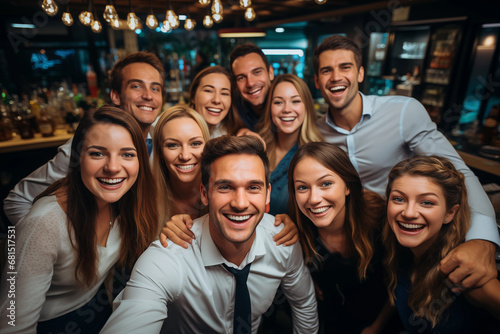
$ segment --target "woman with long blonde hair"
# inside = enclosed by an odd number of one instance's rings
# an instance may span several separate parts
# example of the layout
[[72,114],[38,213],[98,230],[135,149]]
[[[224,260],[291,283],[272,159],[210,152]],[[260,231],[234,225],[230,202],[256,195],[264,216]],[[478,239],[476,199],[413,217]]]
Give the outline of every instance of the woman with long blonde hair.
[[500,324],[483,312],[479,311],[467,301],[484,307],[500,319],[500,282],[495,279],[491,280],[482,287],[467,291],[462,295],[454,294],[439,269],[440,261],[454,248],[465,241],[465,237],[470,225],[470,211],[467,199],[467,192],[463,174],[457,171],[451,162],[445,158],[436,156],[415,156],[399,163],[391,170],[386,192],[387,200],[387,222],[383,229],[383,240],[387,250],[386,265],[389,277],[388,289],[391,302],[397,306],[400,317],[407,331],[411,333],[499,333]]
[[201,203],[200,188],[201,181],[200,158],[205,144],[210,138],[209,130],[205,121],[199,113],[189,107],[178,105],[170,108],[163,112],[157,121],[153,141],[153,175],[159,187],[159,193],[157,200],[160,213],[160,220],[163,224],[176,214],[189,214],[193,220],[205,213],[205,206]]
[[271,86],[263,118],[256,126],[259,134],[265,142],[270,163],[272,192],[271,190],[270,214],[278,214],[287,213],[288,193],[287,184],[289,163],[298,148],[306,143],[324,141],[316,126],[316,114],[311,94],[305,82],[294,74],[284,74],[276,77]]

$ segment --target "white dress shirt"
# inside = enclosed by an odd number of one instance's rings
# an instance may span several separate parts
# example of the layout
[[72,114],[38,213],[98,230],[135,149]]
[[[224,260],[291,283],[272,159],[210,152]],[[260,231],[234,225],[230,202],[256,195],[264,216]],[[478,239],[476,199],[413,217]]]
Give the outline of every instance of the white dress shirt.
[[301,248],[299,243],[286,247],[276,245],[272,238],[283,227],[274,227],[274,216],[265,214],[258,226],[252,247],[239,267],[225,260],[214,243],[210,235],[208,215],[196,219],[192,231],[196,237],[187,250],[171,242],[167,248],[163,248],[159,242],[155,241],[138,260],[126,288],[116,299],[114,303],[115,310],[101,333],[159,333],[161,329],[163,333],[233,333],[235,286],[234,276],[225,269],[222,264],[240,269],[251,263],[250,271],[247,283],[251,300],[252,320],[252,334],[257,332],[262,316],[271,305],[279,284],[292,307],[294,333],[314,333],[318,331],[318,321],[315,295],[311,277],[304,263]]
[[500,240],[495,220],[495,215],[492,205],[477,178],[467,166],[443,134],[437,131],[436,124],[432,122],[425,108],[416,99],[400,96],[367,96],[361,93],[363,109],[361,119],[350,131],[336,126],[329,112],[317,121],[318,128],[327,142],[337,145],[348,153],[349,158],[359,174],[364,188],[371,190],[384,197],[389,173],[393,166],[397,163],[416,154],[443,156],[451,161],[457,169],[464,174],[471,211],[471,226],[467,235],[467,240],[476,239],[488,240],[500,246]]

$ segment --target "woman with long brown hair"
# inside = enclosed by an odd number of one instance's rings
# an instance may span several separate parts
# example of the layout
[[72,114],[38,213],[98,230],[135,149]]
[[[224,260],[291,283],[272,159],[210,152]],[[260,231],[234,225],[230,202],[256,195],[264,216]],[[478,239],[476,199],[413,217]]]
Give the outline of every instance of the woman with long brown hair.
[[35,333],[64,332],[70,328],[86,333],[98,333],[111,313],[111,309],[103,283],[115,264],[131,268],[138,257],[157,236],[158,217],[155,199],[156,186],[149,168],[148,155],[140,127],[131,115],[116,107],[104,106],[97,110],[86,113],[76,130],[72,145],[69,173],[66,178],[58,181],[37,197],[31,211],[16,227],[16,264],[8,272],[15,272],[15,296],[7,298],[9,289],[5,270],[2,281],[1,295],[7,297],[2,300],[1,318],[5,320],[10,312],[7,308],[15,300],[15,327],[4,321],[0,322],[2,333]]

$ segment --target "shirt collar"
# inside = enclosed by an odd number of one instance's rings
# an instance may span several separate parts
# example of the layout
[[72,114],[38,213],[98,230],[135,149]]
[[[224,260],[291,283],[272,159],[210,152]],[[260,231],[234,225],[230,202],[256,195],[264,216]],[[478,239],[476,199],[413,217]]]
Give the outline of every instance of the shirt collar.
[[256,258],[264,256],[267,253],[262,238],[264,231],[260,230],[258,225],[256,229],[256,236],[250,250],[242,262],[239,267],[225,259],[221,254],[214,242],[210,234],[209,223],[209,214],[207,214],[201,218],[203,225],[200,243],[201,256],[205,267],[219,265],[224,263],[230,267],[240,269],[244,268],[247,264],[252,263]]
[[336,126],[333,119],[331,115],[330,109],[328,109],[328,111],[326,115],[326,121],[327,125],[328,125],[337,131],[337,132],[345,134],[356,131],[356,130],[361,123],[366,119],[370,119],[372,115],[373,109],[372,111],[372,107],[368,102],[366,97],[363,93],[359,92],[358,92],[360,95],[362,99],[362,116],[360,122],[350,131],[347,130],[340,127]]

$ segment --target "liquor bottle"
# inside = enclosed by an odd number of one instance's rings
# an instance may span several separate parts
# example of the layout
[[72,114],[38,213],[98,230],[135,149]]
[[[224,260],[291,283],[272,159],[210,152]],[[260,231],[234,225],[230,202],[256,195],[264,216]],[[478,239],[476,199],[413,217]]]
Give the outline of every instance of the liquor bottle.
[[45,108],[42,108],[41,112],[40,113],[40,117],[38,121],[38,125],[41,133],[43,137],[50,137],[54,135],[55,126],[53,121],[52,119]]

